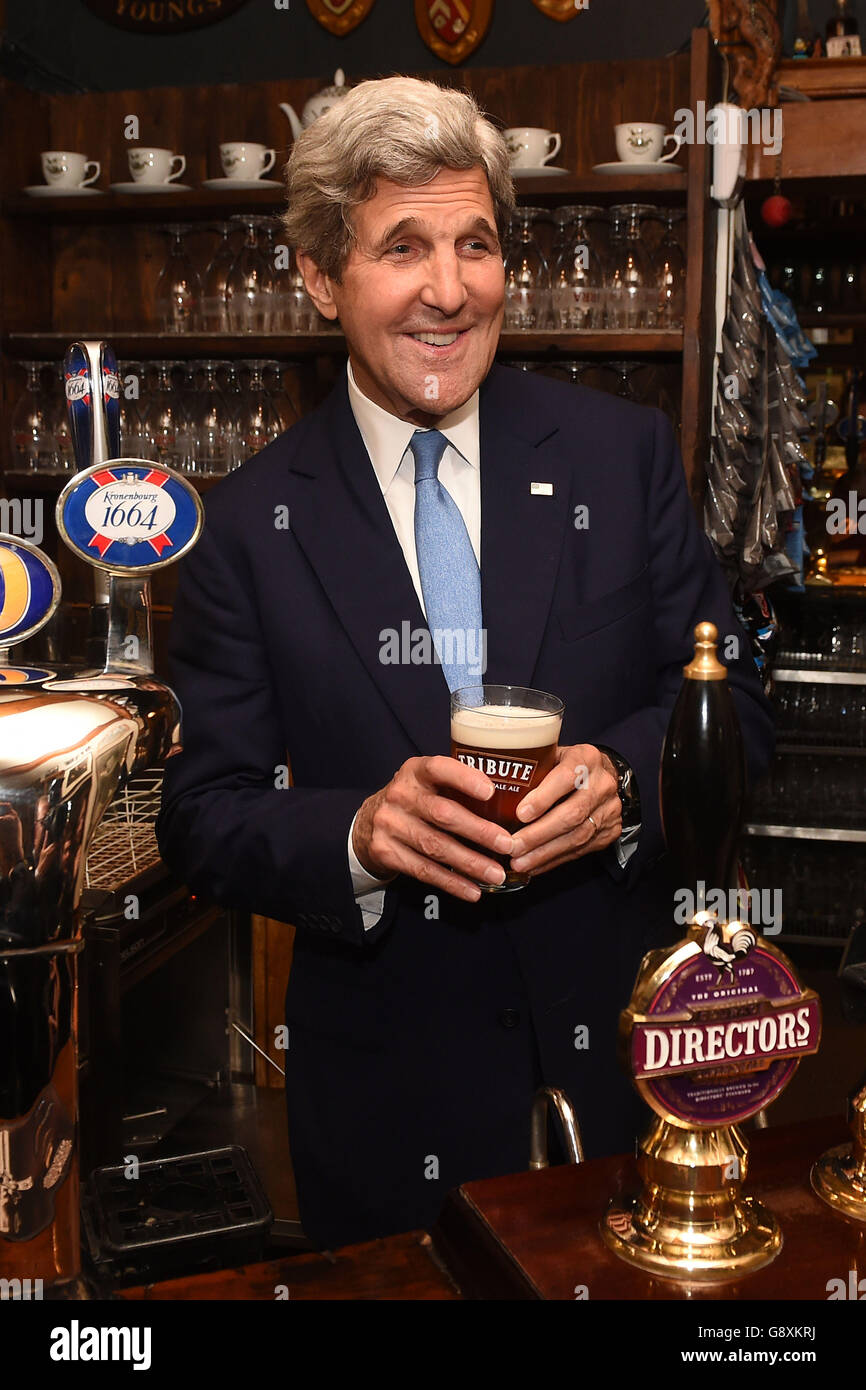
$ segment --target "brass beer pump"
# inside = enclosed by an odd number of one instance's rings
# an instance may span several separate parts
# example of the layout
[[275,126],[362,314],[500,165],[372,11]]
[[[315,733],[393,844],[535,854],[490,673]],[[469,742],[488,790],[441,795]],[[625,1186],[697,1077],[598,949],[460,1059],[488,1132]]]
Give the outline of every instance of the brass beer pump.
[[811,1182],[814,1191],[838,1213],[853,1220],[866,1222],[866,1083],[857,1090],[850,1103],[852,1142],[827,1151],[812,1167]]
[[[636,1197],[613,1199],[600,1225],[604,1241],[621,1259],[659,1276],[698,1284],[732,1279],[768,1265],[782,1248],[782,1234],[773,1214],[742,1190],[748,1173],[748,1143],[739,1125],[765,1108],[788,1083],[802,1056],[817,1050],[820,1038],[820,1003],[814,992],[802,989],[788,960],[748,922],[740,920],[736,884],[738,835],[745,791],[745,766],[741,734],[725,668],[716,655],[717,631],[710,622],[695,627],[695,658],[684,669],[685,680],[671,717],[662,757],[660,788],[665,837],[696,904],[682,941],[644,957],[630,1002],[620,1019],[620,1058],[655,1115],[638,1148],[637,1167],[642,1186]],[[703,903],[732,902],[737,913],[708,909]]]

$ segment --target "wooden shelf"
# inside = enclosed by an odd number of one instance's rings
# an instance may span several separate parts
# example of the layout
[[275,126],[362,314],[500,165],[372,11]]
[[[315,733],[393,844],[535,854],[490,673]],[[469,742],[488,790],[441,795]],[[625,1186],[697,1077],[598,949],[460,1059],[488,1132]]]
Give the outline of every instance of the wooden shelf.
[[515,180],[515,188],[519,201],[552,202],[580,199],[602,203],[617,202],[658,202],[679,203],[684,201],[687,188],[687,176],[684,170],[672,170],[668,173],[656,173],[638,176],[631,173],[611,175],[591,174],[570,174],[555,178],[545,176]]
[[[243,336],[219,333],[180,335],[95,329],[88,332],[11,333],[3,337],[4,352],[21,360],[60,360],[73,338],[106,338],[121,360],[213,358],[217,359],[292,358],[346,353],[344,335],[330,332],[301,335],[283,333]],[[629,333],[616,330],[601,330],[582,333],[552,331],[504,332],[499,339],[499,351],[508,355],[559,354],[615,356],[677,356],[683,349],[683,330],[639,330]]]
[[[75,472],[52,473],[13,469],[0,472],[0,476],[9,488],[13,489],[13,495],[38,493],[46,496],[59,495],[63,487],[75,476]],[[192,483],[199,492],[205,493],[226,475],[208,475],[200,476],[184,473],[185,477]],[[156,462],[153,467],[159,467]]]
[[[39,198],[20,192],[9,193],[0,200],[0,214],[9,218],[58,222],[86,222],[96,224],[117,221],[182,221],[226,218],[232,214],[250,213],[279,215],[285,207],[285,195],[282,189],[267,188],[235,191],[194,188],[188,193],[120,194],[101,189],[102,196]],[[627,172],[621,175],[568,174],[557,177],[545,176],[514,180],[518,201],[548,204],[578,199],[602,202],[646,201],[680,203],[685,199],[687,177],[683,170],[637,176]]]
[[849,58],[792,59],[779,63],[777,78],[780,85],[796,89],[812,100],[858,97],[866,97],[866,57]]
[[101,196],[38,198],[22,192],[6,195],[0,203],[0,214],[10,218],[58,222],[87,222],[95,225],[116,221],[182,221],[225,218],[234,213],[279,214],[285,206],[285,195],[281,189],[264,188],[256,190],[239,190],[230,196],[221,190],[192,189],[189,193],[158,193],[143,195],[119,194],[103,190]]

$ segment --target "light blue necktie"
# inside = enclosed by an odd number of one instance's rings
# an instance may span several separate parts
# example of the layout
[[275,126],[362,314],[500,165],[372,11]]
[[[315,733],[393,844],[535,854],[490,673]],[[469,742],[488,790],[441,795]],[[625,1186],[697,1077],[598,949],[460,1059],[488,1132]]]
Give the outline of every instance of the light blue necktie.
[[463,518],[455,502],[438,478],[438,468],[448,441],[438,430],[416,430],[409,445],[415,460],[415,495],[414,526],[418,564],[428,626],[450,690],[477,685],[483,678],[485,658],[482,642],[482,619],[480,571]]

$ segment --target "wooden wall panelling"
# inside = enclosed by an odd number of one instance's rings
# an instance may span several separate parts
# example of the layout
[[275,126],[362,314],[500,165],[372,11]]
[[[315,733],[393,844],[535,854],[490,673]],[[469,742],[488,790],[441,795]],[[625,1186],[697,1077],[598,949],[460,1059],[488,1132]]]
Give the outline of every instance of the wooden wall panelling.
[[597,63],[501,69],[470,69],[455,75],[490,114],[505,125],[536,125],[560,131],[563,148],[554,162],[581,174],[590,173],[594,164],[616,159],[613,125],[629,120],[662,122],[671,127],[676,109],[687,104],[689,89],[689,58],[687,54],[665,59],[616,63]]
[[[695,142],[687,147],[688,186],[686,231],[687,241],[687,262],[682,401],[682,449],[687,482],[696,510],[701,513],[706,474],[705,453],[709,436],[714,388],[712,365],[714,354],[716,207],[709,197],[713,145]],[[721,62],[707,30],[693,31],[689,107],[698,111],[697,102],[703,98],[709,108],[721,93]]]
[[[275,1029],[285,1023],[284,1001],[292,960],[295,928],[287,924],[257,915],[251,917],[252,933],[253,991],[255,1017],[254,1038],[258,1045],[285,1070],[285,1055],[275,1048]],[[261,1056],[255,1054],[255,1084],[277,1088],[283,1085],[282,1077]]]
[[[50,327],[51,321],[52,282],[49,227],[45,225],[31,228],[3,218],[0,222],[0,329],[2,333]],[[40,151],[50,148],[47,100],[42,94],[28,91],[6,81],[0,81],[0,129],[7,133],[0,149],[0,196],[15,195],[27,184],[42,182]],[[3,403],[0,445],[0,464],[5,470],[12,462],[9,425],[13,408],[22,393],[24,376],[20,368],[4,354],[0,360],[0,399]],[[32,147],[36,150],[34,172]]]

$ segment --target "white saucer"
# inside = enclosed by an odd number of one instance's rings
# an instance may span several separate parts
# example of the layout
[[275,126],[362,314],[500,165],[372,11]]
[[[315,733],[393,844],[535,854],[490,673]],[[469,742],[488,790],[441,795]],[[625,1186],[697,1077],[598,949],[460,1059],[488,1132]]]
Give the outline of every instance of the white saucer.
[[193,187],[174,182],[170,183],[155,183],[151,184],[135,182],[114,183],[110,185],[111,191],[122,194],[153,194],[169,192],[193,192]]
[[282,188],[283,184],[278,181],[262,178],[250,180],[235,179],[226,177],[206,179],[202,183],[202,188],[223,191],[231,189],[238,190],[251,190],[259,188]]
[[641,162],[637,161],[630,162],[616,161],[593,166],[593,173],[606,175],[635,174],[639,175],[654,173],[676,172],[681,173],[686,171],[680,166],[668,161]]
[[570,170],[557,166],[546,165],[535,167],[521,166],[510,170],[513,178],[559,177],[569,174]]
[[38,197],[74,197],[96,195],[102,195],[104,190],[90,186],[82,187],[44,185],[26,186],[23,191],[31,196]]

